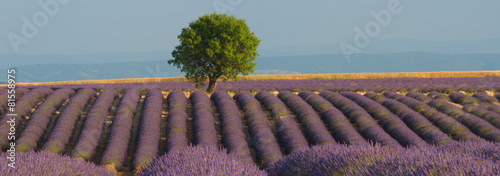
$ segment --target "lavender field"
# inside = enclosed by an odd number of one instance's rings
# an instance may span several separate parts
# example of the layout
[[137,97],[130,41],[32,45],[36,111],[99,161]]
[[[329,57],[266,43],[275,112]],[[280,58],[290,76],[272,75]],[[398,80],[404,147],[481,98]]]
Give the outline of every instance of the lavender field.
[[[0,174],[5,175],[53,174],[104,175],[348,175],[500,175],[500,78],[442,78],[436,79],[315,80],[261,81],[220,82],[217,91],[210,96],[201,91],[194,91],[188,82],[37,86],[17,88],[16,112],[18,116],[15,125],[15,140],[8,139],[7,135],[0,136],[1,160]],[[0,101],[0,134],[7,134],[10,129],[6,101]],[[7,167],[11,149],[10,142],[15,142],[16,169]],[[7,90],[0,89],[3,98]]]

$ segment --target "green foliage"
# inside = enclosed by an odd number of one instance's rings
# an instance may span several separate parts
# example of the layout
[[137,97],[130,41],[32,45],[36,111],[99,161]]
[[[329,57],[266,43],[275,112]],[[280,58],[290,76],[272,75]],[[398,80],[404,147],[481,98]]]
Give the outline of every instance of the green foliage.
[[257,64],[253,62],[258,55],[257,50],[260,41],[249,28],[246,24],[245,20],[238,19],[234,16],[229,16],[225,14],[220,14],[215,13],[204,15],[197,20],[189,24],[189,28],[183,28],[181,34],[178,36],[180,43],[172,53],[173,59],[168,61],[168,63],[178,67],[185,73],[185,77],[196,84],[196,88],[200,88],[204,86],[204,82],[208,77],[211,84],[215,84],[217,79],[222,78],[223,82],[232,79],[238,81],[237,75],[241,74],[246,75],[253,72],[253,68]]

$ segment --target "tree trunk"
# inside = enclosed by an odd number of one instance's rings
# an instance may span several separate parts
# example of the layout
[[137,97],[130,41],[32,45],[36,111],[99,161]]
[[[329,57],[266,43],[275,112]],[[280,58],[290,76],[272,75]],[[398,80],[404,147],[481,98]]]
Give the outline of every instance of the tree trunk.
[[207,93],[212,94],[215,90],[217,82],[217,78],[209,77],[209,84],[207,89]]

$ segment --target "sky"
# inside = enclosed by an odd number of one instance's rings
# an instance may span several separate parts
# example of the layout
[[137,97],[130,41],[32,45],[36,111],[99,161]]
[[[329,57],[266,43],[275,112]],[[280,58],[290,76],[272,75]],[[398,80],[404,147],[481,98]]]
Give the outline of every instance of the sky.
[[[245,20],[250,28],[261,41],[259,49],[265,49],[299,45],[304,46],[352,42],[356,37],[356,28],[367,31],[365,27],[371,25],[370,31],[377,30],[371,33],[370,40],[384,40],[413,39],[427,41],[459,41],[493,39],[500,39],[500,1],[492,0],[442,0],[438,1],[422,0],[355,0],[343,1],[321,0],[310,1],[290,0],[183,0],[150,0],[146,1],[126,0],[110,0],[106,1],[90,0],[81,1],[71,0],[48,0],[30,1],[0,0],[0,54],[79,54],[105,52],[134,52],[171,51],[179,42],[177,38],[183,28],[188,26],[190,22],[207,13],[224,12]],[[390,20],[386,18],[386,24],[382,25],[371,13],[389,12],[391,16]],[[226,7],[226,9],[215,8],[214,4]],[[42,4],[50,4],[47,11]],[[30,31],[34,27],[37,32]]]

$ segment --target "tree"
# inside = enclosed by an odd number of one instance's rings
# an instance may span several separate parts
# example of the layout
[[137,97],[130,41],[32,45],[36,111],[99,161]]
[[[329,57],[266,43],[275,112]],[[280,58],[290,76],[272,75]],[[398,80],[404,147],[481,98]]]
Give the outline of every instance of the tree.
[[225,14],[220,14],[215,13],[204,15],[197,20],[190,23],[188,28],[183,28],[181,34],[178,36],[180,43],[172,53],[173,59],[167,62],[176,66],[183,72],[188,80],[196,83],[196,88],[201,88],[208,77],[209,83],[207,90],[208,93],[214,93],[218,78],[221,78],[224,82],[231,79],[237,81],[238,79],[237,75],[241,74],[246,75],[253,73],[253,69],[256,64],[253,62],[258,55],[257,50],[260,41],[249,28],[246,24],[245,20],[238,19],[234,16],[229,16]]

